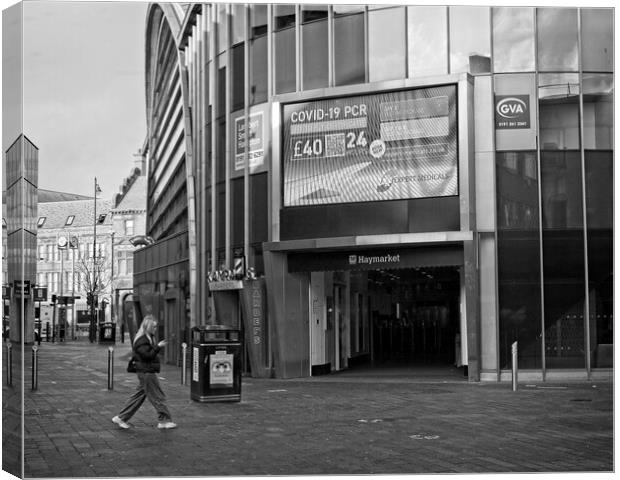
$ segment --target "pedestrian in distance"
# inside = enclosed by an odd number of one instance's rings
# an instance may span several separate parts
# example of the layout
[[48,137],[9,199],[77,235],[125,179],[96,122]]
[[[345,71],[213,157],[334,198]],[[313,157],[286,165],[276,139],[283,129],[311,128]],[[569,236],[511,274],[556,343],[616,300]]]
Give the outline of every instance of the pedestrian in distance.
[[147,398],[158,413],[158,428],[163,429],[177,428],[176,424],[172,421],[170,413],[165,402],[165,395],[159,384],[158,375],[160,371],[160,364],[158,356],[161,349],[166,345],[166,341],[162,340],[156,344],[154,336],[158,323],[156,318],[152,315],[146,315],[143,320],[135,336],[132,347],[139,384],[135,392],[127,401],[118,415],[112,418],[113,422],[121,428],[126,429],[130,428],[128,421],[137,411]]

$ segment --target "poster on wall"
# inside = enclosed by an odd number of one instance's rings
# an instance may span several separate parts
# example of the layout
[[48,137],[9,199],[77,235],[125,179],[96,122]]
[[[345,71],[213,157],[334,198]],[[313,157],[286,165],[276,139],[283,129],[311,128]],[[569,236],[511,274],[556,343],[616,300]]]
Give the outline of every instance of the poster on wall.
[[[249,146],[248,153],[249,163],[249,167],[251,171],[264,164],[264,141],[263,128],[264,120],[262,111],[249,115],[248,124],[249,136],[248,140]],[[239,171],[244,169],[244,162],[246,142],[245,127],[245,119],[243,115],[235,119],[235,171]]]
[[458,171],[456,85],[449,85],[338,98],[283,105],[282,155],[283,161],[283,197],[284,207],[449,196],[458,195]]

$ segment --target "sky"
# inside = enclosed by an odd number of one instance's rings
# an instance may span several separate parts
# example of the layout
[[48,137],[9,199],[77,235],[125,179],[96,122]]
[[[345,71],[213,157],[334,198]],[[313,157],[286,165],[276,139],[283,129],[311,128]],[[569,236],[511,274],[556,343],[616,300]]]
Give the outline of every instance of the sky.
[[[144,44],[147,2],[84,2],[43,0],[23,2],[23,132],[39,149],[39,188],[93,196],[95,176],[102,191],[101,198],[111,199],[133,167],[134,154],[143,146],[146,133],[144,78],[145,49]],[[5,35],[10,15],[3,15],[3,152],[11,145],[22,131],[19,120],[19,76],[14,74],[19,66],[19,52]],[[13,3],[2,1],[2,9]]]

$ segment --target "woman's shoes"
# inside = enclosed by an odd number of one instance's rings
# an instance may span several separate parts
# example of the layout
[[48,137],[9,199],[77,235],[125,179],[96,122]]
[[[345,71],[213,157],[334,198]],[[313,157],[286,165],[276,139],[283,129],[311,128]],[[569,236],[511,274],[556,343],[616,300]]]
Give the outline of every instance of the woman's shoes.
[[166,421],[168,422],[159,422],[157,426],[160,429],[172,429],[177,427],[177,424],[171,421]]
[[116,416],[112,418],[113,423],[117,424],[120,428],[125,429],[129,429],[130,427],[130,425],[123,421],[119,416]]

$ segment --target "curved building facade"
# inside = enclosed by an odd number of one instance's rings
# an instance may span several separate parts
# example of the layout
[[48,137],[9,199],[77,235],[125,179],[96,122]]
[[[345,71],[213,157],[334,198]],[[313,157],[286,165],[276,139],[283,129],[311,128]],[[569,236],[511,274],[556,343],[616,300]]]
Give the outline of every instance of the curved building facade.
[[[260,344],[263,371],[280,378],[306,376],[369,365],[435,366],[448,373],[463,370],[471,381],[508,379],[513,351],[516,347],[521,377],[536,379],[610,377],[613,366],[613,9],[577,8],[220,4],[159,4],[150,5],[146,25],[146,78],[148,181],[147,233],[155,242],[136,252],[135,276],[142,310],[160,314],[166,338],[173,339],[167,361],[179,362],[179,342],[188,341],[191,327],[208,324],[237,325],[244,330],[249,357]],[[259,280],[238,281],[250,266]]]

